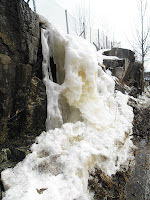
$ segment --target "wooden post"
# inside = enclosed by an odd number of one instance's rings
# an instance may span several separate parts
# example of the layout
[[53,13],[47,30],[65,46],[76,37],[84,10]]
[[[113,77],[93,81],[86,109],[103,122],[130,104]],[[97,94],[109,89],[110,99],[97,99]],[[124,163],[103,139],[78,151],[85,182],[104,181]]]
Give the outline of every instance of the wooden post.
[[113,46],[112,40],[111,43],[111,50]]
[[33,0],[33,2],[34,12],[36,12],[36,9],[35,0]]
[[91,26],[90,28],[90,44],[91,42]]
[[86,39],[85,34],[85,24],[83,22],[83,33],[84,39]]
[[67,34],[69,34],[69,32],[68,19],[67,10],[65,10],[66,22]]
[[100,45],[99,32],[99,28],[98,30],[98,47],[100,50]]
[[106,35],[106,50],[108,47],[108,39]]

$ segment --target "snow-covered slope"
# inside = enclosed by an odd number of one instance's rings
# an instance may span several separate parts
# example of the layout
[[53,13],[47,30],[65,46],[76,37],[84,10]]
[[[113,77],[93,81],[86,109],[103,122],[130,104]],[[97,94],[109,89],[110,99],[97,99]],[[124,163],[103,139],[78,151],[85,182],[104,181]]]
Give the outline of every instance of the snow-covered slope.
[[[84,39],[67,35],[57,29],[44,18],[40,16],[42,25],[46,28],[41,30],[42,38],[43,64],[44,82],[46,86],[47,98],[47,132],[43,132],[36,140],[35,144],[31,147],[32,153],[27,156],[23,161],[17,164],[15,168],[6,170],[2,172],[2,178],[6,191],[3,200],[83,200],[93,199],[93,194],[88,191],[88,182],[89,174],[96,167],[100,168],[106,175],[110,176],[120,170],[124,170],[128,168],[129,164],[133,159],[133,152],[134,146],[131,140],[133,113],[131,107],[127,106],[128,97],[119,92],[114,92],[114,80],[104,72],[98,64],[97,53],[95,47]],[[49,58],[50,54],[53,57],[57,67],[57,80],[59,84],[53,83],[50,69]]]

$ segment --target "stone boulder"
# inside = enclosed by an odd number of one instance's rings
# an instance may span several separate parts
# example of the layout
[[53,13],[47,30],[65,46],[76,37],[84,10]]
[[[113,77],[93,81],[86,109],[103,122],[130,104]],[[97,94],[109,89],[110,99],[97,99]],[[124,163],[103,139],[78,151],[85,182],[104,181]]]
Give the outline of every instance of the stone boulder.
[[135,55],[134,57],[135,53],[134,52],[128,49],[118,48],[111,48],[113,49],[104,52],[104,55],[109,56],[115,56],[119,58],[125,59],[126,57],[130,62],[134,62],[135,60]]
[[[130,94],[136,97],[137,94],[141,93],[142,87],[142,64],[139,62],[135,61],[135,59],[134,52],[130,50],[121,48],[111,48],[113,49],[104,52],[103,55],[104,55],[109,58],[104,59],[103,63],[106,67],[106,68],[111,70],[112,71],[112,75],[117,77],[118,78],[119,78],[121,84],[125,84],[133,89],[130,90]],[[117,60],[116,58],[117,56]]]
[[122,79],[123,75],[124,75],[124,71],[125,61],[124,59],[104,59],[103,62],[104,66],[105,64],[106,69],[109,69],[112,73],[112,75],[118,77],[116,78]]

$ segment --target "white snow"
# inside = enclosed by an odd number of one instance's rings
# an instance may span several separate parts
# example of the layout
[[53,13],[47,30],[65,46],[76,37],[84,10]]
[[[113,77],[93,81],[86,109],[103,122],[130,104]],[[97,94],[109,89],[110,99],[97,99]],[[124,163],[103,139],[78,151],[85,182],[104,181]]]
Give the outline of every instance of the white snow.
[[124,60],[116,56],[107,56],[102,53],[109,51],[111,49],[102,49],[98,51],[97,52],[98,62],[101,64],[103,64],[103,60],[105,59],[110,60]]
[[[93,199],[93,194],[88,191],[88,182],[89,174],[96,167],[100,168],[106,175],[110,176],[118,171],[128,169],[130,162],[134,159],[133,152],[134,146],[131,140],[133,113],[132,108],[127,105],[128,97],[120,92],[114,92],[114,80],[104,72],[98,64],[97,53],[95,47],[84,39],[67,35],[57,29],[44,18],[40,17],[42,23],[45,28],[41,30],[42,38],[43,64],[44,82],[46,86],[47,98],[47,132],[43,132],[40,136],[36,138],[36,143],[31,146],[32,153],[27,156],[23,161],[19,163],[12,169],[8,169],[2,172],[2,179],[6,191],[3,200],[83,200],[89,200]],[[55,62],[57,67],[57,80],[59,84],[53,83],[49,63],[49,55],[53,56]],[[37,191],[44,189],[41,193]]]

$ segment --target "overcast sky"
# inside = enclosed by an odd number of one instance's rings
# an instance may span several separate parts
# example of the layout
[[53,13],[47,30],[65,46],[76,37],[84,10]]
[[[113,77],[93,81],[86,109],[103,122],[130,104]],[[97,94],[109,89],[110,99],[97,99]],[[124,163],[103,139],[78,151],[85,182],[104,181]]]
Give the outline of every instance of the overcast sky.
[[122,46],[126,47],[130,47],[129,46],[128,42],[126,42],[126,37],[128,37],[130,30],[133,25],[136,14],[137,9],[136,0],[73,0],[57,0],[57,1],[60,5],[69,9],[74,8],[74,4],[79,5],[80,5],[81,1],[85,2],[86,5],[90,5],[91,17],[94,17],[94,27],[97,28],[101,28],[101,24],[105,23],[108,27],[109,31],[111,31],[111,29],[115,32],[115,36],[118,41],[120,40],[122,44]]
[[[131,39],[132,41],[132,36],[135,35],[135,25],[138,24],[139,18],[137,4],[137,0],[35,0],[37,11],[38,13],[42,15],[65,31],[66,31],[65,14],[64,9],[67,9],[70,14],[75,17],[73,12],[73,9],[75,13],[76,8],[80,6],[82,1],[85,6],[89,8],[91,18],[95,20],[92,24],[92,28],[95,29],[102,29],[102,25],[107,25],[108,27],[109,32],[114,36],[116,40],[121,42],[121,47],[125,48],[129,48],[132,49],[131,45],[129,44],[129,40],[132,44]],[[30,0],[30,6],[33,7],[32,4],[32,0]],[[147,7],[148,12],[150,11],[149,7],[148,9]]]

